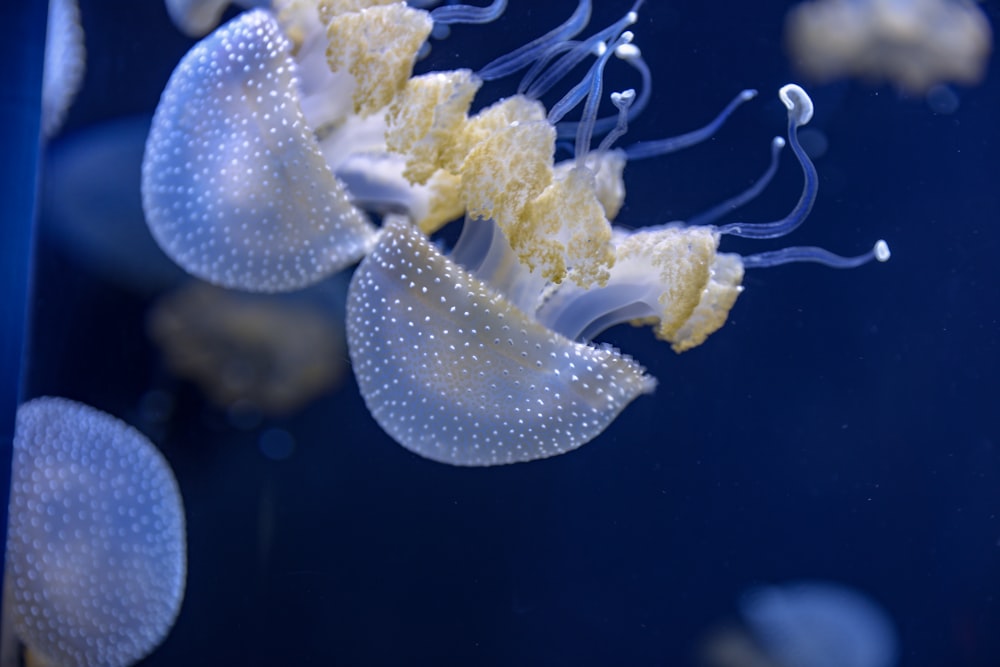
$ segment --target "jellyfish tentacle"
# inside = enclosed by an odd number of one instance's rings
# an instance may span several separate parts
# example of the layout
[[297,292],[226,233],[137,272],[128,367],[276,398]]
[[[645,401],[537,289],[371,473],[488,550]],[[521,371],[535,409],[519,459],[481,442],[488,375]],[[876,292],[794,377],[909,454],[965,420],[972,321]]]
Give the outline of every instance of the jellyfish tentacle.
[[629,43],[633,38],[632,33],[627,31],[615,37],[616,41],[610,47],[602,42],[598,44],[598,57],[582,80],[575,85],[565,96],[550,109],[547,118],[550,125],[555,125],[570,111],[583,101],[584,105],[579,126],[577,131],[575,151],[578,159],[588,152],[603,85],[604,70],[609,57],[619,45]]
[[600,57],[592,69],[592,73],[589,77],[589,89],[586,95],[584,106],[581,116],[581,123],[576,136],[575,152],[578,166],[584,166],[587,154],[590,150],[598,108],[603,88],[603,81],[604,69],[609,57],[619,46],[631,43],[633,36],[632,32],[626,31],[617,38],[613,46],[607,49],[607,52]]
[[777,171],[780,161],[780,154],[786,143],[783,137],[775,137],[771,143],[771,157],[769,165],[763,174],[748,188],[739,194],[726,200],[704,212],[689,219],[685,223],[691,226],[708,225],[712,224],[725,215],[744,205],[755,198],[769,185]]
[[[638,71],[641,79],[638,93],[628,112],[628,121],[632,121],[641,114],[648,105],[652,91],[652,76],[648,65],[642,57],[640,49],[634,44],[625,44],[615,50],[615,55]],[[620,121],[618,114],[599,118],[595,121],[593,132],[595,136],[602,135],[614,129]],[[562,138],[575,137],[578,129],[578,121],[562,121],[557,127],[557,137]]]
[[628,129],[629,113],[636,99],[636,94],[634,89],[628,89],[624,91],[612,93],[611,98],[612,104],[618,109],[617,124],[602,140],[597,150],[597,153],[603,153],[609,150],[616,140],[625,135]]
[[600,44],[605,44],[616,39],[626,28],[634,24],[638,19],[637,6],[642,3],[636,3],[635,7],[613,24],[584,40],[572,45],[563,56],[554,62],[550,68],[540,73],[536,80],[529,86],[523,90],[519,86],[519,92],[532,99],[539,99],[560,81],[564,79],[576,66],[588,57],[598,52]]
[[485,7],[457,4],[436,8],[430,12],[431,19],[437,25],[468,24],[477,24],[490,23],[503,14],[507,5],[507,0],[494,0],[491,4]]
[[[518,84],[517,93],[521,95],[527,95],[528,91],[547,68],[551,62],[561,55],[574,50],[582,43],[580,40],[566,40],[550,47],[545,53],[540,55],[538,59],[524,75]],[[580,63],[586,57],[585,53],[576,64]]]
[[575,11],[564,23],[541,36],[505,55],[493,60],[476,73],[483,81],[492,81],[511,75],[537,62],[548,62],[547,57],[551,50],[580,33],[589,22],[592,6],[591,0],[580,0]]
[[624,149],[626,155],[629,160],[640,160],[672,153],[702,142],[714,135],[728,119],[738,107],[757,96],[758,92],[753,89],[745,89],[732,99],[715,118],[703,127],[681,135],[658,140],[642,141],[634,143]]
[[849,257],[840,256],[820,247],[791,247],[743,256],[743,261],[745,268],[768,268],[790,263],[810,262],[817,263],[833,268],[844,269],[856,268],[872,261],[885,262],[889,260],[891,254],[887,242],[879,239],[870,251],[857,256]]
[[801,145],[798,135],[798,128],[809,122],[813,113],[813,104],[807,93],[800,87],[794,84],[787,84],[780,89],[779,96],[788,110],[788,142],[801,167],[804,178],[803,190],[797,203],[788,215],[777,221],[761,223],[734,222],[718,227],[719,232],[746,238],[763,239],[775,238],[787,235],[800,226],[808,216],[815,202],[818,192],[818,175],[815,167]]

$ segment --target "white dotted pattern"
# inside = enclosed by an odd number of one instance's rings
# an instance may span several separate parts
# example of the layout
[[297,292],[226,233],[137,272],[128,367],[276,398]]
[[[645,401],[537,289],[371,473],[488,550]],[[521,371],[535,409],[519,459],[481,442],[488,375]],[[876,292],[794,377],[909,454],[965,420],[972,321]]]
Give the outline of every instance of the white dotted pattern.
[[656,383],[637,363],[608,347],[601,348],[575,343],[535,322],[492,289],[449,260],[405,220],[387,221],[379,242],[355,272],[348,297],[347,325],[350,353],[360,390],[373,417],[399,444],[425,457],[454,465],[493,465],[540,459],[569,451],[596,437],[637,395],[651,391]]
[[18,637],[58,665],[129,666],[147,654],[166,636],[179,610],[185,585],[186,555],[183,507],[175,479],[159,451],[135,429],[100,411],[65,399],[39,398],[20,406],[17,416],[7,552],[7,574],[14,601],[13,618]]
[[375,229],[363,213],[350,203],[345,189],[332,174],[300,109],[295,64],[290,54],[291,45],[270,13],[260,10],[242,14],[197,44],[178,64],[160,99],[146,146],[142,177],[143,204],[150,230],[166,253],[189,273],[220,286],[262,292],[290,291],[310,285],[358,261],[373,245]]

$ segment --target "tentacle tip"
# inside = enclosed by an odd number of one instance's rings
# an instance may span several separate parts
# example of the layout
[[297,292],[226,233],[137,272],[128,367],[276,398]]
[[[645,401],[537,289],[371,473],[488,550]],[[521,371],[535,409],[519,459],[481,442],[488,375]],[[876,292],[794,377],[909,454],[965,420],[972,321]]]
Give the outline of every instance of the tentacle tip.
[[885,240],[880,239],[875,244],[873,250],[874,258],[879,262],[885,262],[889,260],[891,256],[891,253],[888,244]]
[[754,99],[758,95],[758,91],[755,89],[744,89],[739,95],[740,99],[745,102]]
[[630,88],[620,92],[611,92],[611,100],[615,107],[621,110],[623,106],[631,105],[636,97],[636,93],[635,90]]
[[786,141],[784,137],[779,136],[775,136],[772,140],[772,145],[773,149],[778,150],[783,149],[786,145]]
[[814,107],[811,99],[804,89],[795,84],[787,84],[779,90],[779,97],[788,109],[789,117],[797,127],[807,124],[812,118]]
[[627,62],[636,60],[641,58],[641,52],[639,47],[630,42],[629,43],[621,44],[615,49],[615,56],[622,60]]

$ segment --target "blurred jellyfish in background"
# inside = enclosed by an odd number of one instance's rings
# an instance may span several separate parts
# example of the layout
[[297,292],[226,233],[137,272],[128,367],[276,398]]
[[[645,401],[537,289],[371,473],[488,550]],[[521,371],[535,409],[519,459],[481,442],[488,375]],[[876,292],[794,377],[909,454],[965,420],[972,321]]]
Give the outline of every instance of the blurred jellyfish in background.
[[819,581],[803,581],[755,588],[745,593],[740,602],[740,611],[749,633],[732,627],[714,632],[703,647],[701,661],[708,667],[893,667],[898,663],[899,650],[897,634],[892,622],[885,611],[866,595],[838,583]]
[[[133,664],[151,652],[166,636],[178,615],[186,580],[186,544],[184,511],[177,484],[169,465],[154,445],[135,429],[97,409],[65,399],[45,397],[28,401],[17,412],[7,547],[3,613],[32,657],[28,664],[63,666],[80,665],[124,666]],[[3,665],[15,665],[9,633],[5,633]]]
[[[203,36],[217,26],[226,8],[231,4],[230,0],[166,0],[165,4],[169,15],[175,26],[188,37],[194,38]],[[236,0],[235,4],[243,8],[266,7],[270,5],[270,0]]]
[[80,21],[79,9],[76,0],[51,0],[49,4],[47,31],[44,59],[42,97],[42,132],[45,137],[54,136],[61,127],[70,106],[83,81],[86,57],[83,31]]
[[65,254],[71,257],[89,271],[118,287],[140,295],[155,294],[186,279],[186,274],[170,260],[154,241],[144,218],[139,190],[141,161],[150,122],[150,116],[141,115],[117,119],[63,136],[46,146],[39,225],[41,232]]
[[895,629],[886,612],[867,596],[839,584],[815,581],[754,588],[745,594],[741,604],[742,613],[751,631],[769,654],[786,667],[892,667],[898,661],[898,642]]
[[956,83],[970,85],[977,84],[983,78],[992,45],[992,30],[985,14],[972,0],[810,0],[790,9],[786,21],[786,41],[794,65],[806,76],[820,83],[848,76],[878,81],[887,80],[906,93],[924,94],[939,84]]
[[331,282],[294,295],[265,295],[228,291],[197,281],[191,281],[159,299],[149,311],[148,333],[163,353],[168,367],[176,376],[194,381],[212,402],[222,408],[273,416],[284,416],[295,412],[340,383],[346,371],[344,324],[337,314],[343,311],[344,280]]

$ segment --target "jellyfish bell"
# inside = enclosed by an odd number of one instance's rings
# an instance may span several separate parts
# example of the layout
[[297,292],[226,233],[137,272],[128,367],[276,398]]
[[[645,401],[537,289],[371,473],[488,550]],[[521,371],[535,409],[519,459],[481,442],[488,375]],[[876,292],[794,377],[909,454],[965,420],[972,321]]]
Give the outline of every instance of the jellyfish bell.
[[487,285],[448,260],[420,232],[403,219],[389,221],[375,249],[366,257],[354,274],[348,304],[348,335],[352,363],[360,389],[376,421],[401,444],[426,458],[457,465],[491,465],[545,458],[573,449],[601,432],[634,397],[653,390],[655,382],[637,363],[610,348],[577,343],[539,324]]
[[186,554],[183,506],[177,485],[169,466],[157,449],[135,429],[91,407],[65,399],[45,397],[28,401],[17,412],[6,558],[4,616],[11,618],[18,638],[46,664],[129,666],[150,653],[166,637],[178,613],[185,588]]
[[42,132],[45,137],[53,137],[62,126],[68,111],[83,82],[86,56],[84,36],[76,0],[50,0],[49,5],[44,60],[42,90]]
[[760,587],[746,592],[741,602],[742,615],[752,633],[768,655],[782,667],[895,667],[899,656],[897,633],[887,613],[868,596],[840,584],[818,581],[803,581],[775,586]]
[[61,251],[104,279],[122,288],[142,294],[152,294],[183,281],[187,275],[164,254],[151,235],[143,214],[139,189],[139,172],[150,121],[148,114],[117,119],[59,137],[47,146],[41,184],[43,191],[39,221],[41,233],[55,244]]
[[259,10],[244,13],[196,45],[175,69],[159,103],[146,145],[142,184],[143,206],[151,231],[167,255],[193,275],[223,287],[266,292],[287,291],[311,285],[355,262],[369,249],[374,229],[364,214],[350,203],[345,190],[326,165],[297,99],[291,45],[270,13]]
[[[196,38],[205,35],[217,26],[224,12],[231,3],[231,0],[165,0],[165,6],[171,20],[178,29],[189,37]],[[233,0],[232,4],[248,9],[269,6],[271,0]]]

